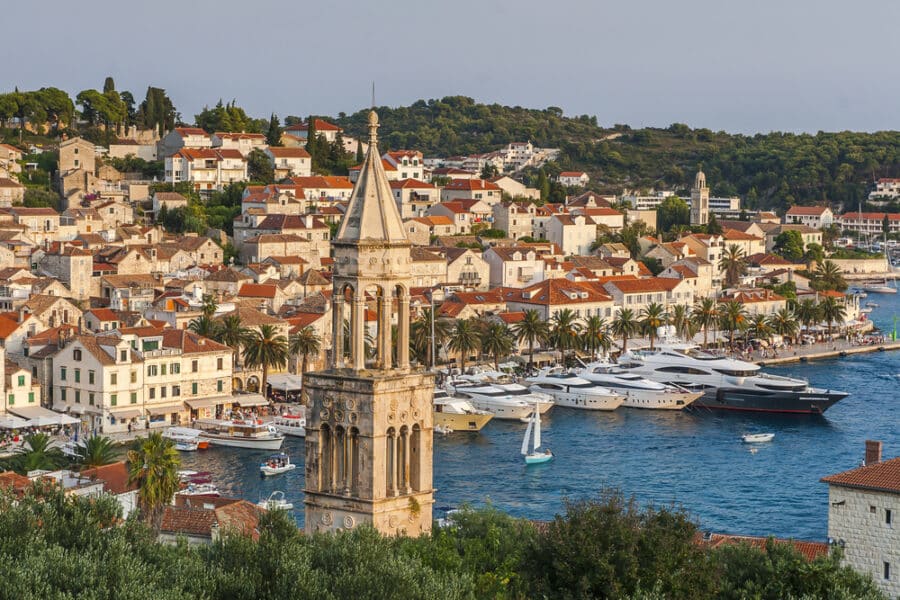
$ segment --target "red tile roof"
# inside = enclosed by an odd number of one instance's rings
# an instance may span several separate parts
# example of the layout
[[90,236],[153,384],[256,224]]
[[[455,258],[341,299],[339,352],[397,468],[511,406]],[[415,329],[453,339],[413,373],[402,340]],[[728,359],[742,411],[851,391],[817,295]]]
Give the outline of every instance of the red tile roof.
[[[317,132],[328,131],[343,131],[340,127],[329,122],[316,118],[314,121],[315,128]],[[299,123],[284,128],[285,132],[294,131],[308,131],[308,123]]]
[[671,291],[680,283],[680,279],[670,278],[652,278],[650,279],[621,279],[610,281],[605,284],[615,287],[625,294],[656,292]]
[[269,147],[269,152],[276,158],[310,158],[310,154],[303,148],[299,147]]
[[814,206],[792,206],[786,213],[787,216],[821,216],[825,211],[830,209],[828,207]]
[[433,190],[437,188],[432,184],[413,179],[406,179],[398,181],[393,181],[389,182],[392,189],[408,189],[412,188],[417,189],[429,189]]
[[900,457],[895,458],[849,470],[844,472],[822,478],[821,481],[829,484],[852,488],[886,492],[900,494]]
[[454,179],[445,186],[444,190],[463,191],[481,191],[485,190],[500,191],[500,187],[491,182],[480,179]]
[[238,296],[247,297],[270,298],[274,298],[276,295],[277,286],[265,284],[252,284],[248,283],[241,286]]
[[92,309],[87,312],[93,315],[98,320],[102,322],[107,321],[118,321],[119,319],[118,315],[112,310],[108,308],[99,308],[95,309]]
[[[768,538],[764,537],[720,534],[711,533],[703,537],[698,536],[695,541],[700,545],[712,548],[718,548],[722,546],[744,544],[760,550],[765,550]],[[823,556],[827,556],[830,552],[830,548],[826,542],[819,542],[774,538],[775,545],[790,545],[807,560],[811,561]]]
[[137,484],[129,484],[129,474],[127,466],[125,462],[122,461],[81,471],[83,476],[103,481],[105,491],[116,495],[121,494],[138,489]]
[[586,173],[582,172],[580,172],[564,171],[559,174],[559,177],[580,177],[587,174]]
[[294,185],[304,188],[325,188],[348,189],[352,189],[353,185],[347,178],[334,176],[311,176],[307,177],[295,177],[289,178]]
[[524,311],[518,311],[514,312],[499,313],[495,316],[499,317],[505,324],[510,325],[524,320],[525,315]]

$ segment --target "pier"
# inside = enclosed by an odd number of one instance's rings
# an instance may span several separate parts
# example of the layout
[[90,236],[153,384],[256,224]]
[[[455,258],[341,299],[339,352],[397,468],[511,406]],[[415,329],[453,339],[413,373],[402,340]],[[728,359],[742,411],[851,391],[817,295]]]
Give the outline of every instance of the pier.
[[900,341],[893,341],[886,339],[885,341],[865,345],[853,344],[845,340],[837,340],[833,342],[815,344],[808,346],[797,347],[775,357],[754,360],[755,364],[765,366],[797,362],[804,362],[822,359],[835,358],[858,354],[900,350]]

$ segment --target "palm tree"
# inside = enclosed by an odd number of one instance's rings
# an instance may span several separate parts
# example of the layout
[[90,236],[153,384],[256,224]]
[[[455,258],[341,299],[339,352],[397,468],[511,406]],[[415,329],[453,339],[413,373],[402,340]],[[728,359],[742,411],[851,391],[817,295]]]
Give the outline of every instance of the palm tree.
[[838,265],[832,261],[826,260],[817,267],[815,275],[818,284],[816,288],[822,291],[832,290],[837,291],[843,291],[847,289],[847,284]]
[[113,441],[110,437],[94,435],[86,439],[83,446],[76,446],[76,461],[84,468],[92,468],[110,464],[116,461],[118,454]]
[[158,432],[153,432],[146,438],[136,440],[135,448],[128,452],[127,457],[129,476],[129,484],[138,484],[138,503],[142,514],[148,523],[158,529],[165,506],[170,503],[179,486],[178,469],[180,465],[180,459],[172,440],[165,438]]
[[66,458],[58,447],[54,447],[52,438],[48,435],[43,433],[33,433],[24,437],[24,444],[18,451],[12,462],[13,470],[23,475],[36,470],[54,470],[65,464]]
[[773,332],[769,319],[766,315],[760,314],[755,314],[750,320],[749,329],[753,331],[755,338],[762,340],[768,340],[771,336]]
[[449,348],[454,351],[459,352],[460,371],[465,371],[465,365],[466,357],[479,350],[481,346],[480,331],[477,323],[471,319],[457,319],[449,339]]
[[621,336],[623,341],[622,346],[623,355],[627,350],[627,340],[639,330],[640,324],[636,318],[632,309],[622,308],[614,318],[611,324],[611,332],[617,336]]
[[799,323],[794,313],[789,308],[782,308],[769,317],[769,324],[773,332],[779,335],[793,339],[796,337],[799,329]]
[[676,336],[686,341],[692,340],[695,332],[695,326],[691,319],[690,308],[684,304],[676,304],[672,310],[670,318],[672,326],[674,327]]
[[832,325],[834,322],[843,323],[846,319],[846,310],[843,304],[833,297],[829,296],[824,299],[820,304],[822,318],[827,322],[828,334],[830,339],[832,331]]
[[597,316],[592,316],[587,318],[581,334],[584,349],[590,353],[592,361],[596,359],[597,351],[600,350],[607,354],[612,346],[613,341],[610,335],[609,326],[604,318]]
[[201,311],[202,315],[207,317],[212,318],[218,309],[218,304],[214,296],[210,294],[203,294],[202,298],[202,302]]
[[529,371],[533,371],[533,362],[534,348],[536,344],[544,344],[549,338],[550,331],[548,322],[543,320],[537,310],[531,309],[525,311],[523,319],[513,326],[513,332],[519,342],[527,342],[529,349]]
[[710,297],[706,297],[699,300],[692,310],[691,315],[691,319],[697,327],[702,328],[704,333],[704,347],[708,347],[708,330],[718,322],[719,314],[718,306],[714,298]]
[[730,287],[735,285],[746,271],[747,267],[747,261],[743,249],[736,245],[732,244],[726,248],[720,260],[719,267],[720,271],[725,273],[726,284]]
[[512,333],[504,323],[486,323],[482,331],[480,339],[481,350],[486,353],[492,356],[495,369],[499,371],[499,358],[502,356],[507,356],[512,352],[515,342]]
[[797,305],[796,312],[797,318],[804,326],[808,333],[812,324],[817,323],[821,320],[821,310],[819,305],[812,299],[804,299]]
[[285,336],[278,334],[274,326],[270,324],[263,324],[248,337],[243,352],[244,364],[250,368],[262,368],[262,378],[260,390],[264,397],[267,395],[267,377],[270,368],[281,368],[286,365],[288,358],[288,342]]
[[[431,364],[432,358],[432,322],[433,314],[430,308],[422,310],[422,315],[411,324],[410,337],[411,350],[419,362],[425,364],[430,368],[435,366]],[[434,343],[436,348],[445,343],[451,331],[451,322],[445,318],[437,317],[434,321]]]
[[719,323],[721,328],[729,332],[729,345],[733,348],[735,332],[745,330],[748,325],[748,315],[742,303],[736,300],[730,300],[721,304],[719,308]]
[[653,302],[640,311],[640,328],[648,335],[650,344],[650,350],[654,349],[654,341],[658,328],[664,325],[667,321],[668,316],[665,311],[665,307],[661,303]]
[[240,316],[236,313],[223,317],[217,325],[215,332],[216,340],[232,348],[233,360],[233,365],[237,366],[237,358],[242,346],[251,334],[250,330],[242,325]]
[[565,356],[568,351],[576,349],[579,344],[579,336],[581,327],[578,322],[578,318],[574,311],[570,309],[563,309],[555,313],[552,320],[551,340],[561,352],[561,362],[565,363]]
[[310,326],[306,326],[295,334],[289,337],[289,354],[295,358],[294,362],[296,366],[296,358],[298,355],[302,356],[302,360],[300,373],[305,375],[307,371],[308,361],[309,355],[317,355],[321,350],[322,340],[314,328]]
[[189,330],[201,336],[209,338],[215,338],[218,336],[219,324],[216,320],[205,314],[202,315],[190,321],[188,325]]

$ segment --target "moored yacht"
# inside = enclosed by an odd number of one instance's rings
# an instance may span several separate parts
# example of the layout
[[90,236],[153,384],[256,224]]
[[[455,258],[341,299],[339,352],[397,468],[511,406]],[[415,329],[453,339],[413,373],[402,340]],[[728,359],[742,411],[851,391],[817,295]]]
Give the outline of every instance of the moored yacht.
[[674,385],[695,391],[702,391],[703,395],[692,403],[692,407],[713,409],[758,412],[809,414],[822,414],[834,404],[847,396],[846,392],[813,388],[805,380],[762,373],[758,365],[705,352],[691,344],[661,345],[653,350],[629,351],[619,361],[620,366],[654,381]]
[[258,419],[241,420],[199,419],[194,422],[194,426],[201,431],[198,439],[207,441],[215,445],[253,449],[277,450],[281,448],[285,436],[273,426]]
[[651,380],[607,362],[594,362],[575,372],[579,377],[600,385],[625,396],[622,407],[633,408],[671,410],[683,410],[701,396],[703,392],[691,391],[685,389]]
[[514,395],[494,385],[488,384],[460,384],[451,386],[455,394],[469,400],[474,408],[492,413],[495,418],[520,420],[528,417],[533,409],[533,403],[529,404],[526,400],[529,396]]
[[559,406],[583,409],[612,411],[619,407],[624,402],[624,396],[614,391],[596,384],[573,374],[565,372],[561,367],[542,369],[538,375],[526,379],[533,391],[551,395]]
[[433,419],[435,430],[440,427],[442,431],[479,431],[495,416],[488,411],[476,409],[469,400],[452,396],[446,390],[436,389],[434,395]]

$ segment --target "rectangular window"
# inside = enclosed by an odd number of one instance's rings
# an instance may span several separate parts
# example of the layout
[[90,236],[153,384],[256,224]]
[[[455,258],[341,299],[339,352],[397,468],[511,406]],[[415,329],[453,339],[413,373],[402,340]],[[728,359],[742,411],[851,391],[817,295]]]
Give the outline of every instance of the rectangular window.
[[127,362],[128,358],[128,355],[127,350],[121,350],[120,353],[120,361],[125,362]]
[[80,390],[76,390],[75,393],[75,403],[79,403],[80,405]]
[[222,370],[223,368],[223,359],[224,358],[221,357],[217,358],[217,368],[218,370]]
[[73,352],[73,359],[76,361],[81,361],[82,357],[82,353],[81,349],[74,349]]
[[117,406],[117,394],[111,394],[110,399],[110,405],[114,407],[115,406]]
[[891,566],[889,562],[885,561],[883,564],[883,571],[884,579],[886,580],[890,580],[891,576]]
[[18,386],[20,387],[24,387],[25,385],[25,376],[23,375],[19,375],[17,379],[18,381]]
[[137,375],[136,371],[132,370],[130,374],[130,382],[132,383],[136,383],[137,381]]
[[92,407],[95,403],[95,394],[93,393],[89,393],[89,403]]
[[161,365],[161,374],[162,376],[166,376],[167,374],[167,363],[166,365],[165,363]]
[[192,363],[192,372],[198,372],[198,362],[197,360],[193,360]]
[[222,380],[218,380],[217,383],[217,390],[218,392],[222,392],[223,390],[223,382]]
[[118,373],[114,372],[112,373],[111,374],[110,381],[111,385],[117,385],[117,374]]
[[28,401],[29,403],[33,403],[35,399],[34,392],[29,392],[28,397]]
[[14,403],[15,398],[14,394],[9,394],[8,397],[8,405],[13,405]]
[[90,384],[94,384],[95,380],[95,371],[91,370],[89,372],[88,383]]
[[180,385],[173,385],[172,388],[172,396],[175,397],[179,397],[180,395]]
[[66,367],[61,367],[60,370],[60,380],[62,381],[66,381],[67,370]]
[[180,372],[180,363],[173,363],[171,364],[171,368],[170,370],[172,374],[179,374]]
[[60,396],[62,401],[65,402],[67,399],[67,389],[65,388],[60,388]]
[[198,384],[195,382],[191,384],[192,388],[192,394],[195,395],[198,393]]
[[75,382],[78,383],[80,382],[80,369],[75,368]]
[[160,389],[160,396],[161,398],[165,398],[167,395],[167,388],[166,386],[162,386]]
[[137,393],[135,392],[131,392],[130,397],[130,403],[132,404],[136,404],[137,402]]
[[885,523],[891,526],[892,522],[892,510],[890,509],[886,509],[885,514]]
[[150,389],[149,387],[149,399],[153,400],[154,398],[155,400],[155,392],[156,392],[155,388],[151,387]]

